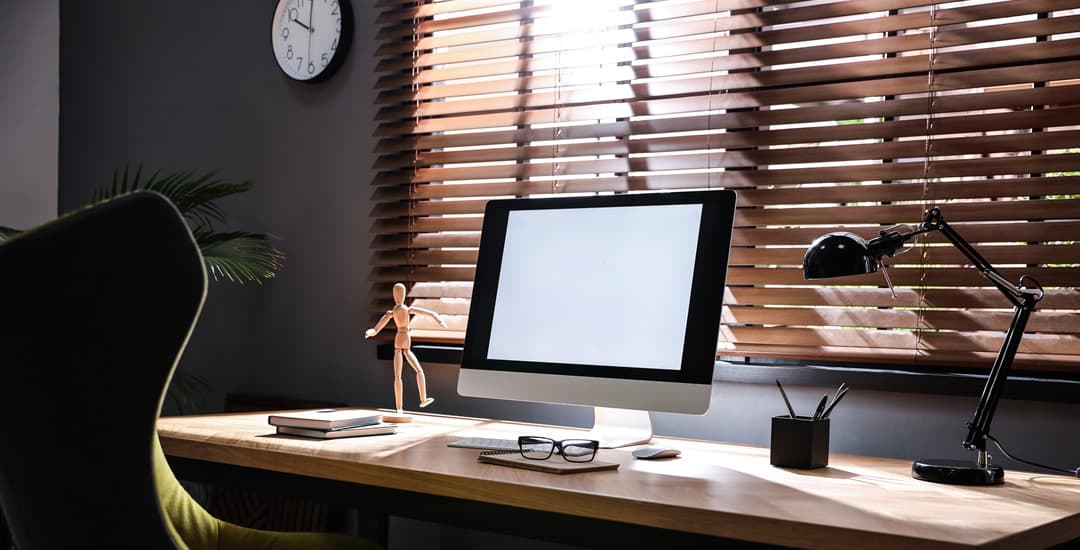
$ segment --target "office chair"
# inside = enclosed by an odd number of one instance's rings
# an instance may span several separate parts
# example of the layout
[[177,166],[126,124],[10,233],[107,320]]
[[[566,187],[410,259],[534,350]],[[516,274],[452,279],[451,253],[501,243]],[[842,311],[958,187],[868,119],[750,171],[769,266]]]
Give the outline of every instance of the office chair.
[[207,283],[202,259],[189,230],[176,208],[159,193],[139,192],[76,211],[0,243],[0,429],[0,504],[18,550],[77,548],[188,549],[364,549],[377,547],[366,541],[336,534],[268,532],[241,527],[212,518],[180,485],[166,462],[155,429],[167,386],[204,301]]

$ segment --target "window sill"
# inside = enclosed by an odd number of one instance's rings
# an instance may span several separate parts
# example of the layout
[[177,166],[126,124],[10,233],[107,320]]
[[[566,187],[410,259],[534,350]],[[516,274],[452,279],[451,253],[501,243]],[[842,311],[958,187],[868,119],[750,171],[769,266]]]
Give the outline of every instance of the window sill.
[[[934,371],[898,368],[882,368],[877,366],[800,364],[759,359],[725,358],[726,362],[719,362],[714,372],[714,380],[725,382],[771,384],[778,378],[787,386],[817,386],[836,387],[842,382],[861,389],[905,393],[970,396],[974,398],[980,395],[987,375],[977,373]],[[1055,375],[1039,376],[1027,372],[1011,374],[1002,389],[1002,398],[1055,402],[1080,403],[1080,380]],[[414,343],[411,348],[421,362],[460,365],[462,354],[462,345],[426,344]],[[392,360],[393,348],[391,342],[380,342],[377,346],[377,359]]]

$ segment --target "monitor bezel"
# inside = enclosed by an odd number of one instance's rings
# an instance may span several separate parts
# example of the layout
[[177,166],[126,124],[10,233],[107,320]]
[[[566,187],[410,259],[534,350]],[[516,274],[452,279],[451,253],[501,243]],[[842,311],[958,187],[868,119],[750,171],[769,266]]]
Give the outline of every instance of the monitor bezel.
[[[703,191],[491,200],[486,206],[461,366],[465,369],[557,375],[587,378],[608,378],[700,384],[711,384],[716,354],[736,200],[735,192],[730,190]],[[604,365],[589,365],[493,359],[487,357],[508,221],[511,212],[525,210],[625,207],[678,204],[701,204],[702,210],[681,363],[679,369],[661,369]]]

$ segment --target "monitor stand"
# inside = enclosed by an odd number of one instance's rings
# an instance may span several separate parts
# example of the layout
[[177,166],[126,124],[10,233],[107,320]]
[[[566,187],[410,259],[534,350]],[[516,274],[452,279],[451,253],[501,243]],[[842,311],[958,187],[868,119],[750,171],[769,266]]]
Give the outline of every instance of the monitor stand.
[[594,407],[594,424],[590,434],[591,438],[599,441],[601,448],[614,448],[648,443],[653,435],[651,415],[646,411],[600,407]]

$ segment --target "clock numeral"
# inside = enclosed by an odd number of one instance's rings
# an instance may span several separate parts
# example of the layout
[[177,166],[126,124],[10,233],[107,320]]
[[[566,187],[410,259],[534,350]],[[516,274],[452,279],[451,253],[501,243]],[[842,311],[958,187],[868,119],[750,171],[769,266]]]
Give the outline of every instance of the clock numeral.
[[298,10],[295,8],[290,8],[288,12],[289,20],[291,21],[295,21],[298,17]]
[[338,42],[339,38],[337,37],[335,37],[330,48],[332,50],[336,50],[338,46]]
[[321,62],[323,67],[326,67],[328,64],[328,54],[324,52],[321,56]]
[[316,68],[314,63],[313,62],[309,62],[307,69],[309,74],[313,74],[314,73]]
[[339,13],[339,4],[338,0],[334,0],[331,4],[332,8],[331,14],[334,15],[338,15]]
[[283,27],[281,30],[282,39],[287,40],[290,34],[290,31],[288,27]]
[[289,45],[287,49],[286,54],[287,59],[291,59],[294,57],[293,46]]
[[298,57],[298,60],[297,71],[299,71],[302,69],[303,63],[303,57]]

